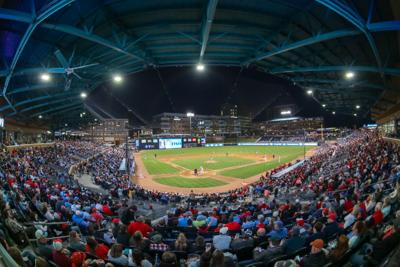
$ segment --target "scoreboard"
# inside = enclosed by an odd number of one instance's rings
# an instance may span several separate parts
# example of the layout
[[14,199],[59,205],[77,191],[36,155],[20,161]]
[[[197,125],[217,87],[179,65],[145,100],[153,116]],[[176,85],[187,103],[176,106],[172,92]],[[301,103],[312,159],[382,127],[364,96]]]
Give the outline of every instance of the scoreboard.
[[196,147],[200,147],[205,145],[206,141],[205,137],[184,137],[180,138],[142,138],[135,140],[136,149],[137,148],[141,150],[154,149],[170,149],[177,148]]

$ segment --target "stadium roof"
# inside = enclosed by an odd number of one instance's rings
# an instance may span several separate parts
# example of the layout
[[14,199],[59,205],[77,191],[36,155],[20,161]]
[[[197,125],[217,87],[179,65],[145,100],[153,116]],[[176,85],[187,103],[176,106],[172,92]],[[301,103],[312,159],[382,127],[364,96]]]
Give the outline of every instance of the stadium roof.
[[[251,67],[289,79],[307,90],[312,90],[315,98],[328,109],[353,115],[356,104],[360,106],[360,113],[367,114],[374,104],[376,108],[374,113],[384,112],[385,108],[377,105],[377,100],[388,92],[398,96],[395,77],[400,75],[399,61],[400,5],[398,1],[303,0],[148,0],[144,1],[122,0],[63,0],[43,1],[13,0],[0,2],[0,25],[2,66],[0,71],[3,100],[0,109],[4,116],[19,119],[31,119],[41,115],[47,118],[59,118],[61,114],[71,114],[83,109],[81,92],[89,93],[103,83],[109,81],[115,73],[126,75],[150,68],[195,65],[200,62],[206,65]],[[353,71],[355,78],[346,79],[344,75]],[[384,101],[393,105],[396,101],[392,98]],[[38,78],[42,74],[50,74],[50,77]]]

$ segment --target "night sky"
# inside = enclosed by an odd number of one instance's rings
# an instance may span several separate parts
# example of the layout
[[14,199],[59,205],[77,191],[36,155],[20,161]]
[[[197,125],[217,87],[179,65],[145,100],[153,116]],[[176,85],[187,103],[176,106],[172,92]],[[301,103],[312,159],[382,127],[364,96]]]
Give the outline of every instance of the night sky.
[[[300,112],[296,115],[307,117],[324,116],[326,123],[326,127],[335,126],[352,126],[356,124],[366,123],[350,116],[332,115],[322,109],[320,105],[311,97],[305,94],[304,90],[283,79],[252,69],[242,69],[235,67],[207,67],[204,72],[197,72],[194,67],[168,67],[170,68],[150,69],[124,77],[124,82],[118,85],[107,83],[101,86],[89,95],[89,101],[93,102],[108,112],[119,118],[125,117],[132,118],[132,113],[128,112],[128,107],[149,121],[153,115],[165,112],[173,112],[184,113],[191,111],[197,114],[218,115],[223,103],[237,104],[239,109],[239,115],[253,115],[259,113],[263,106],[278,95],[278,100],[274,101],[272,105],[297,104],[300,108]],[[266,120],[264,111],[257,116],[256,120]],[[138,124],[139,120],[133,120],[133,124]]]

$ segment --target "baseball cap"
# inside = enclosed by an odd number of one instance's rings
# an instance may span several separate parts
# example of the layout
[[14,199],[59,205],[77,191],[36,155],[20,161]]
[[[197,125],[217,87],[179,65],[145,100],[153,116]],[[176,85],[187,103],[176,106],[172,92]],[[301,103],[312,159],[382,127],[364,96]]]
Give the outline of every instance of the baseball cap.
[[228,228],[226,227],[222,227],[219,232],[221,234],[225,234],[223,235],[227,234],[228,230]]
[[269,235],[269,239],[273,241],[281,240],[281,238],[279,234],[274,231],[272,231]]
[[57,239],[53,241],[53,248],[58,251],[62,249],[63,248],[62,244],[62,240],[58,239]]
[[336,215],[335,213],[330,213],[328,217],[328,219],[333,220],[331,221],[336,221],[337,216]]
[[313,241],[309,244],[312,246],[316,248],[320,249],[324,247],[324,241],[321,239],[317,239]]
[[35,234],[36,239],[39,239],[43,237],[46,237],[45,233],[41,230],[40,229],[36,231]]

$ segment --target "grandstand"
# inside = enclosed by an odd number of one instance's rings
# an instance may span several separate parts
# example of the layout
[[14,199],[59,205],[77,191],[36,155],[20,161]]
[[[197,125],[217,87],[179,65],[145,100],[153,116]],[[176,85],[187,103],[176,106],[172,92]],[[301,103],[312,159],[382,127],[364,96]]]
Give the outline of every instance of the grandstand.
[[172,0],[120,1],[54,0],[0,0],[1,71],[0,130],[0,266],[13,267],[349,267],[400,267],[400,95],[397,91],[400,85],[400,1],[303,0]]

